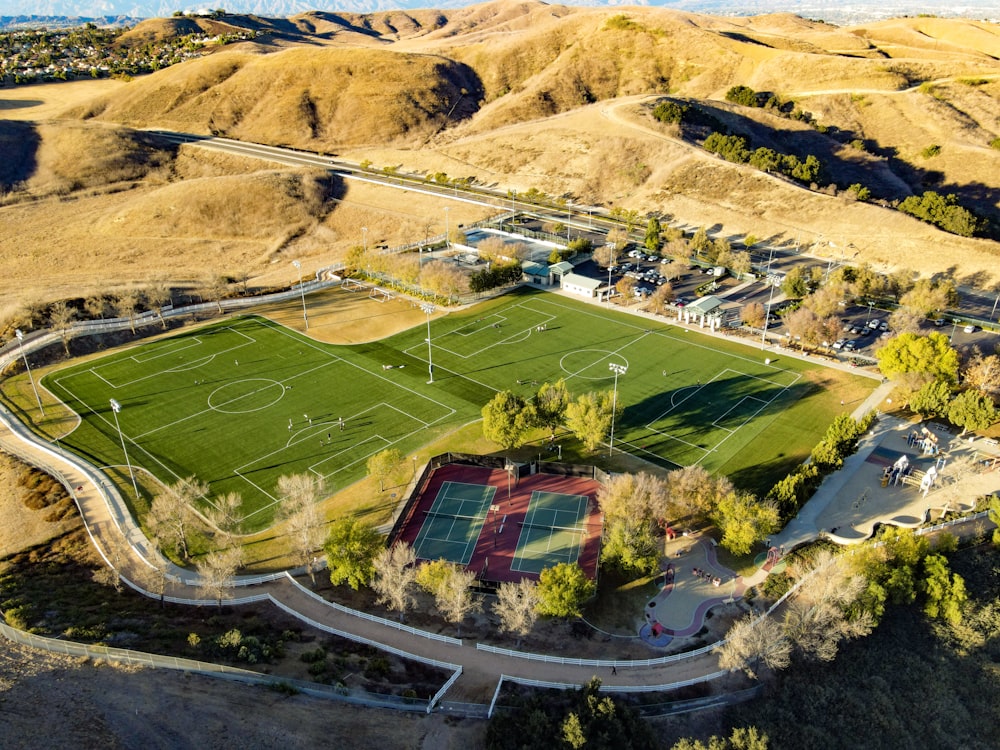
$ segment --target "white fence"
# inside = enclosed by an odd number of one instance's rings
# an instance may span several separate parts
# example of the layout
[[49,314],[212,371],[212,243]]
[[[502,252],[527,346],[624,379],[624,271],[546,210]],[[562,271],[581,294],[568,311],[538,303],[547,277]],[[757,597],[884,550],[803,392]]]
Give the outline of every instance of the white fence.
[[557,656],[512,650],[480,643],[476,643],[476,649],[505,656],[566,665],[601,667],[620,667],[625,668],[659,666],[703,655],[722,645],[725,641],[721,641],[691,651],[643,660],[624,660],[590,659]]
[[404,632],[415,636],[459,646],[463,646],[463,640],[414,628],[398,622],[360,611],[352,609],[338,603],[327,600],[301,585],[292,576],[288,575],[288,580],[300,591],[323,605],[348,615]]

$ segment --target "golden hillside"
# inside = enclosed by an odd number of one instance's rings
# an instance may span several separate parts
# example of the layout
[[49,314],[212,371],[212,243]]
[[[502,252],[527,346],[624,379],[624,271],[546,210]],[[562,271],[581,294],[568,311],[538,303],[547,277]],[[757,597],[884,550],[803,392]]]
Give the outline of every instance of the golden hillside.
[[[370,186],[331,184],[275,165],[157,144],[138,129],[158,127],[295,147],[408,170],[472,177],[503,190],[535,188],[584,204],[666,214],[688,225],[717,225],[735,237],[744,232],[807,244],[821,237],[858,248],[859,259],[970,279],[1000,281],[995,241],[959,238],[879,205],[851,203],[835,193],[857,182],[888,203],[930,189],[952,194],[1000,227],[1000,150],[990,145],[1000,136],[1000,34],[996,25],[960,19],[909,18],[846,29],[785,14],[723,19],[658,8],[588,8],[502,0],[458,9],[360,14],[311,12],[280,20],[235,15],[213,22],[260,32],[255,43],[214,49],[209,55],[126,83],[80,82],[24,91],[25,105],[11,103],[21,89],[0,94],[0,144],[8,158],[0,165],[6,226],[21,230],[0,235],[1,257],[27,259],[26,273],[50,289],[100,284],[104,256],[116,262],[167,254],[160,266],[170,277],[193,280],[208,267],[268,283],[287,281],[287,259],[299,257],[311,267],[327,265],[359,241],[359,227],[366,226],[372,241],[393,243],[443,230],[442,201]],[[814,190],[705,154],[693,136],[652,120],[649,106],[665,95],[691,105],[757,146],[821,158],[823,171]],[[775,94],[791,108],[810,113],[812,124],[723,101],[727,89],[738,84]],[[161,19],[136,26],[129,42],[189,33],[187,19]],[[45,258],[89,243],[95,246],[68,263]],[[53,120],[42,94],[74,105]],[[453,220],[473,220],[486,211],[455,204]],[[152,271],[145,265],[117,280],[142,282]],[[318,208],[316,195],[333,196]]]

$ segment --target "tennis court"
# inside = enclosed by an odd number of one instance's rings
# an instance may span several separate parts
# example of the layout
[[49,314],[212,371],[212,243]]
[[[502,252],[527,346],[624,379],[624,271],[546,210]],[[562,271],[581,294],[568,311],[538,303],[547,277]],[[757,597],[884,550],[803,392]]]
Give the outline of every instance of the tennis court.
[[471,484],[447,481],[441,486],[430,509],[423,512],[422,524],[414,544],[414,549],[418,558],[430,560],[444,559],[464,566],[470,562],[496,491],[495,487],[479,484]]
[[445,559],[475,572],[481,581],[495,583],[536,577],[541,570],[563,562],[577,563],[591,579],[596,576],[600,544],[601,518],[596,505],[596,496],[601,484],[592,477],[539,472],[515,478],[508,497],[509,473],[502,468],[449,462],[433,470],[407,507],[390,544],[400,541],[410,544],[420,560]]
[[525,519],[520,525],[520,532],[510,570],[521,572],[539,573],[543,569],[562,563],[576,563],[590,532],[586,524],[589,500],[587,496],[562,494],[553,492],[536,491],[531,494]]

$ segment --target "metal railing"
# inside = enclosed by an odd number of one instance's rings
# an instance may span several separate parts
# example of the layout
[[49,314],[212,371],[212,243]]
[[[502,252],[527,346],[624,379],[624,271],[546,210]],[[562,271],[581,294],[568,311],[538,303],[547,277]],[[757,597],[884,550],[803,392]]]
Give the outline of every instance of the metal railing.
[[456,638],[418,629],[401,623],[347,607],[336,602],[329,601],[303,586],[291,576],[287,575],[288,580],[301,592],[323,605],[342,613],[416,636],[458,646],[463,646],[463,640]]

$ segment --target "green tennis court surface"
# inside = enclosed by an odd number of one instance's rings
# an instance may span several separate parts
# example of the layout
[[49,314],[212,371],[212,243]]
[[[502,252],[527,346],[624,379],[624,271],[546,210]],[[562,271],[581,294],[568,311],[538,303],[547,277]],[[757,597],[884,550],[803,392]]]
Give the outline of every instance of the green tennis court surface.
[[538,573],[544,569],[560,563],[576,563],[590,531],[585,524],[588,508],[588,497],[536,491],[532,493],[525,519],[522,525],[511,567],[512,571]]
[[429,511],[423,513],[423,522],[413,546],[417,557],[428,560],[442,559],[465,566],[471,559],[496,490],[493,486],[452,482],[445,482],[440,489]]

